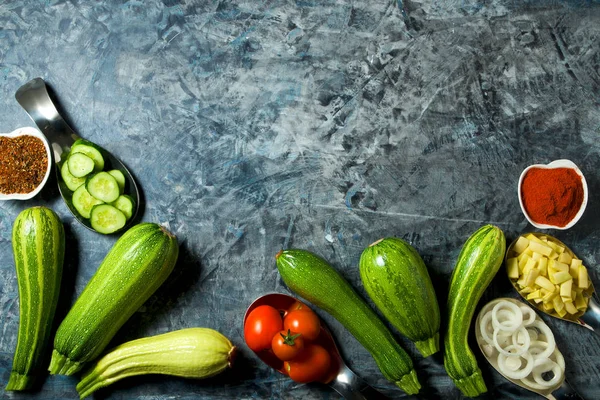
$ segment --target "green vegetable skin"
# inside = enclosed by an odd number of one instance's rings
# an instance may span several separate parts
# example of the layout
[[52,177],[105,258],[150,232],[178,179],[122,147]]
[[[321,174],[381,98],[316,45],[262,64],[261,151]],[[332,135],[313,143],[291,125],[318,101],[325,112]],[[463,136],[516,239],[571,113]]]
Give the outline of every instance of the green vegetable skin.
[[440,311],[434,289],[426,267],[422,259],[414,248],[402,240],[395,238],[386,238],[374,243],[364,250],[360,259],[360,274],[365,290],[382,313],[401,333],[415,343],[416,347],[425,358],[439,350]]
[[488,391],[475,357],[468,345],[468,333],[476,306],[483,293],[501,266],[506,247],[504,233],[498,228],[491,225],[486,225],[477,230],[465,243],[460,253],[451,278],[447,307],[449,319],[447,332],[445,336],[444,365],[448,374],[465,396],[474,397]]
[[85,398],[97,390],[129,376],[148,374],[163,374],[196,379],[206,378],[219,374],[232,365],[236,349],[228,339],[217,331],[206,328],[189,328],[131,341],[123,344],[113,349],[96,362],[90,369],[83,374],[81,382],[76,387],[81,399]]
[[356,293],[345,279],[323,259],[305,250],[292,249],[281,251],[277,256],[277,267],[282,278],[289,288],[318,307],[328,312],[344,325],[357,340],[370,352],[384,376],[409,394],[417,394],[421,386],[419,382],[410,357],[398,344],[390,332],[374,312]]
[[37,375],[42,373],[45,366],[42,364],[49,339],[53,320],[59,295],[63,264],[65,244],[64,228],[58,216],[50,209],[43,207],[34,207],[22,211],[13,223],[12,242],[19,292],[19,308],[20,318],[17,345],[14,356],[12,369],[6,391],[16,391],[30,389]]
[[130,228],[115,244],[103,261],[57,330],[49,371],[53,374],[71,375],[81,369],[82,365],[96,358],[106,346],[118,330],[166,279],[174,267],[178,254],[178,245],[175,237],[157,224],[143,223]]

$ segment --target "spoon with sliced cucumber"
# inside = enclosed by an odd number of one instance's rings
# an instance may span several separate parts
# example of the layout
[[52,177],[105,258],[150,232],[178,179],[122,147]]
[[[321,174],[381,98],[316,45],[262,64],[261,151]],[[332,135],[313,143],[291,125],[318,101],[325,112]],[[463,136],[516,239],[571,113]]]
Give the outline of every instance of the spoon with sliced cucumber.
[[600,336],[600,306],[594,296],[595,290],[586,268],[582,261],[563,243],[550,235],[539,233],[528,233],[520,236],[508,247],[505,259],[505,263],[509,279],[514,287],[522,297],[538,310],[556,318],[575,323],[588,329]]
[[83,139],[74,132],[60,115],[54,103],[50,97],[44,80],[36,77],[19,88],[15,95],[17,101],[29,115],[51,144],[55,163],[57,168],[57,178],[59,190],[64,201],[75,218],[87,228],[103,234],[112,234],[126,229],[135,218],[139,208],[140,194],[134,178],[122,162],[107,151],[93,142]]

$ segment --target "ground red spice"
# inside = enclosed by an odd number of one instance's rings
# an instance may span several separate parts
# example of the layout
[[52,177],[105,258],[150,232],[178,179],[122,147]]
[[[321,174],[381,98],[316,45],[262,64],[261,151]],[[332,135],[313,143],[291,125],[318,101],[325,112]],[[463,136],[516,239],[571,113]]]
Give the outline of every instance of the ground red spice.
[[0,136],[0,192],[4,194],[27,193],[31,192],[36,189],[43,180],[46,173],[49,160],[44,143],[39,138],[29,135],[14,137],[15,138]]
[[522,182],[521,193],[524,207],[531,220],[537,223],[564,227],[574,218],[580,209],[583,202],[583,184],[580,176],[571,168],[556,168],[552,169],[532,168],[526,174]]

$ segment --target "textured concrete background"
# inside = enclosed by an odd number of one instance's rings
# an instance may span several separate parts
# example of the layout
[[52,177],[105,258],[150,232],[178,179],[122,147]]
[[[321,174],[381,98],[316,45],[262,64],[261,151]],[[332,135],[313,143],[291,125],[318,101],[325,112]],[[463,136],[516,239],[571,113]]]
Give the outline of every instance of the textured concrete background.
[[[299,385],[265,367],[242,343],[242,316],[253,299],[269,291],[288,292],[275,269],[274,254],[283,247],[303,247],[326,257],[364,295],[356,265],[363,248],[383,235],[407,238],[421,252],[436,285],[440,305],[445,303],[448,281],[461,245],[471,233],[486,222],[500,226],[511,241],[518,233],[533,230],[519,210],[515,187],[521,170],[528,165],[569,157],[584,171],[591,191],[589,206],[582,220],[569,232],[551,231],[584,259],[596,284],[600,286],[600,236],[597,194],[600,190],[600,5],[594,1],[516,1],[512,0],[384,1],[307,0],[287,1],[10,1],[0,3],[0,132],[33,124],[14,99],[14,92],[27,81],[40,75],[53,87],[74,130],[120,157],[137,177],[146,199],[143,220],[164,224],[178,236],[181,247],[180,260],[168,281],[119,332],[113,343],[185,327],[202,326],[220,330],[242,349],[235,371],[200,382],[164,377],[132,378],[101,391],[96,398],[127,399],[179,398],[184,399],[339,399],[327,386]],[[12,223],[22,208],[47,204],[59,213],[66,226],[68,244],[59,319],[82,290],[116,238],[91,233],[73,219],[51,184],[33,201],[0,203],[0,386],[8,380],[18,325],[18,296],[10,240]],[[567,360],[567,378],[588,399],[600,399],[600,339],[590,331],[546,317]],[[405,395],[384,379],[370,356],[340,324],[320,311],[331,328],[350,367],[371,384],[395,399]],[[423,360],[408,341],[396,335],[414,359],[426,399],[456,399],[461,397],[443,370],[441,356]],[[76,378],[52,376],[37,393],[12,395],[1,390],[0,397],[20,399],[74,399]],[[491,399],[540,398],[508,383],[481,360]],[[514,293],[500,273],[481,301]]]

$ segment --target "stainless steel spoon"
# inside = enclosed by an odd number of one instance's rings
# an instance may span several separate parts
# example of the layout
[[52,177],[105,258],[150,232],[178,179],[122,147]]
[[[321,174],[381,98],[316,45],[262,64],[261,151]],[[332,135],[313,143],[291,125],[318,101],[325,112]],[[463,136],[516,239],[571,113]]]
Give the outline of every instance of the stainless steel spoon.
[[[57,166],[56,171],[58,186],[62,197],[71,212],[76,219],[90,230],[94,230],[91,226],[90,221],[80,216],[72,203],[72,192],[66,185],[60,175],[60,166],[75,141],[80,138],[68,125],[59,113],[49,94],[44,80],[36,77],[19,88],[15,95],[17,102],[21,105],[51,144],[54,161]],[[124,174],[126,181],[124,192],[135,200],[135,207],[131,217],[120,231],[128,228],[136,218],[140,205],[140,194],[134,178],[122,162],[104,149],[98,146],[105,160],[105,170],[118,169]]]
[[[527,386],[519,380],[512,379],[503,374],[498,367],[497,357],[490,357],[486,350],[486,346],[490,346],[483,338],[479,328],[481,319],[487,310],[494,306],[498,302],[504,300],[508,301],[518,306],[526,306],[526,305],[512,298],[498,298],[487,304],[480,312],[475,323],[475,335],[478,346],[486,359],[499,374],[512,383],[523,388],[538,394],[550,400],[562,400],[581,399],[577,392],[569,385],[565,378],[564,378],[553,387],[543,390],[538,390]],[[536,313],[536,319],[543,322],[540,317]]]
[[[321,322],[321,334],[317,340],[319,344],[328,350],[332,358],[331,376],[327,382],[323,382],[331,387],[346,399],[351,400],[360,400],[387,399],[387,397],[370,386],[359,377],[343,362],[336,344],[327,328]],[[288,310],[298,299],[288,295],[276,293],[272,293],[260,297],[253,302],[248,308],[244,317],[244,326],[249,313],[257,307],[263,305],[269,305],[274,307],[279,310]],[[255,353],[262,361],[279,372],[287,376],[283,369],[283,362],[278,359],[270,352],[264,351]]]
[[[581,311],[577,314],[571,315],[567,313],[564,317],[560,317],[556,312],[548,312],[539,304],[527,299],[520,293],[515,281],[509,278],[513,286],[520,296],[533,307],[542,312],[553,317],[580,325],[594,332],[595,334],[600,335],[600,306],[594,297],[595,291],[593,284],[590,279],[590,286],[584,291],[584,295],[588,298],[588,306],[585,312]],[[572,258],[576,258],[576,255],[563,243],[557,239],[549,235],[534,232],[529,233],[539,238],[545,237],[549,241],[551,241],[558,245],[563,247]],[[506,260],[514,255],[513,248],[518,238],[508,246],[505,258],[505,265],[507,265]],[[527,233],[520,236],[527,236]],[[508,272],[508,268],[505,270]]]

